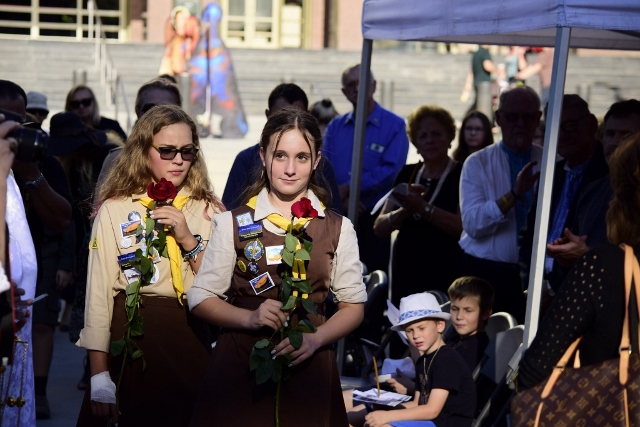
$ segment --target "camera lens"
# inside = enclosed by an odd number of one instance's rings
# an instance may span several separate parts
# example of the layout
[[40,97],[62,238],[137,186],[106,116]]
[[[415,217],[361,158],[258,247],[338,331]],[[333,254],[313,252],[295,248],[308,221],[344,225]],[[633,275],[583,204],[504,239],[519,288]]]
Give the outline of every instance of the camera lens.
[[26,162],[32,162],[41,160],[44,157],[48,143],[48,136],[43,132],[39,130],[21,127],[12,132],[10,136],[16,139],[18,148],[15,159]]

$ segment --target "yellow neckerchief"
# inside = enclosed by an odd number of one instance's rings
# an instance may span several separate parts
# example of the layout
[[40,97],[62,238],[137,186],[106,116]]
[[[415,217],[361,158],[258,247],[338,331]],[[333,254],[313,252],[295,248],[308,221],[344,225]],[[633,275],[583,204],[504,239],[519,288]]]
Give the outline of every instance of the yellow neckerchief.
[[[268,215],[266,219],[286,232],[291,231],[291,221],[286,219],[280,214],[275,212]],[[295,278],[301,278],[302,280],[306,280],[306,271],[304,261],[294,258],[294,264],[292,267],[292,276]],[[294,231],[299,231],[305,227],[313,218],[295,218],[293,228]],[[249,200],[246,205],[254,210],[256,209],[258,196],[256,195]],[[298,240],[296,250],[301,248],[300,240]],[[321,207],[324,211],[325,206],[321,203]]]
[[[176,241],[172,233],[166,233],[166,242],[167,252],[169,256],[171,273],[174,289],[178,298],[180,305],[183,305],[182,298],[184,294],[184,285],[181,270],[182,258],[180,248]],[[189,199],[189,196],[183,195],[177,195],[172,204],[176,208],[180,211],[183,208]],[[155,201],[149,197],[145,196],[140,198],[139,200],[142,205],[149,210],[152,210],[155,206]]]

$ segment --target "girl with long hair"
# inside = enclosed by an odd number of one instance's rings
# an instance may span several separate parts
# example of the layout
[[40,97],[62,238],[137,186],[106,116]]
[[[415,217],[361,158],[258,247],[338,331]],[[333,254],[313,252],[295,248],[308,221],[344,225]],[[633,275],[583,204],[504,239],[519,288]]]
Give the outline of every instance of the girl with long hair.
[[[191,426],[226,425],[252,425],[271,426],[275,424],[274,410],[278,404],[281,426],[346,426],[347,422],[332,344],[356,328],[363,318],[363,304],[366,298],[354,229],[349,220],[325,208],[328,196],[316,183],[321,170],[317,168],[321,156],[322,140],[316,119],[306,111],[295,109],[282,109],[268,119],[260,139],[261,176],[248,192],[246,204],[213,218],[215,231],[195,283],[188,294],[189,305],[194,314],[222,328],[193,413]],[[304,266],[312,292],[301,296],[307,303],[284,312],[279,293],[287,267],[282,245],[293,238],[293,230],[314,246]],[[290,357],[290,363],[282,368],[285,379],[280,386],[271,381],[259,384],[258,376],[250,372],[251,348],[264,338],[276,341],[269,358]],[[298,346],[288,337],[278,339],[281,329],[298,325],[304,320],[311,322],[318,330],[304,332]],[[293,212],[307,202],[309,214],[298,217],[308,220],[303,227],[290,229]],[[324,302],[330,290],[338,304],[337,313],[326,319]],[[318,314],[307,313],[310,300]],[[248,237],[246,227],[260,231]]]
[[[172,105],[157,105],[138,120],[126,145],[97,192],[95,203],[95,220],[89,245],[89,267],[84,327],[76,344],[89,350],[92,384],[85,397],[78,425],[100,425],[100,418],[109,418],[120,426],[141,425],[187,425],[199,383],[209,360],[210,340],[208,326],[192,317],[186,307],[185,293],[189,290],[202,261],[201,250],[207,245],[211,232],[211,217],[224,209],[212,191],[194,122],[182,109]],[[127,304],[131,294],[129,285],[144,276],[129,266],[139,251],[148,252],[153,262],[153,277],[139,288],[141,299],[139,312],[144,320],[142,335],[132,323]],[[136,231],[147,222],[147,217],[155,221],[155,229],[165,230],[168,257],[155,255]],[[123,364],[123,353],[111,357],[116,342],[124,335],[132,340],[134,348],[127,347],[132,359]],[[150,183],[156,190],[161,187],[177,190],[164,205],[149,189]],[[116,382],[120,385],[116,401]]]

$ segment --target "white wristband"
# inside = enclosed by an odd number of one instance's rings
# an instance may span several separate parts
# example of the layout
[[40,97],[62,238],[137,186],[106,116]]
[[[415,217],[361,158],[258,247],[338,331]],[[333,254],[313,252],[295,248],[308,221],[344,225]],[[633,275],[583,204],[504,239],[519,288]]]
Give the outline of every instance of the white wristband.
[[116,387],[114,383],[111,379],[108,371],[104,371],[91,377],[91,400],[96,402],[114,404],[116,403]]

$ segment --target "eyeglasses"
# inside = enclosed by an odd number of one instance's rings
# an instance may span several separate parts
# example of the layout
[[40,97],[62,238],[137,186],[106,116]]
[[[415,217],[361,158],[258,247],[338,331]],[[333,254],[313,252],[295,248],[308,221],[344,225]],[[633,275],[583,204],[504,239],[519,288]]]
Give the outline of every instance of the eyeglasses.
[[502,113],[502,117],[511,123],[517,123],[521,118],[525,123],[530,124],[536,121],[539,117],[539,113]]
[[578,124],[582,121],[585,116],[583,116],[573,120],[569,120],[565,121],[560,124],[560,129],[568,133],[574,132],[578,127]]
[[80,108],[81,106],[85,108],[86,108],[92,105],[94,99],[90,98],[84,98],[86,99],[76,100],[70,101],[69,104],[70,108],[75,110],[76,109]]
[[185,147],[180,149],[169,147],[159,147],[152,143],[153,148],[155,148],[159,153],[161,159],[166,160],[173,160],[179,152],[183,161],[192,161],[200,150],[196,147],[192,146]]
[[480,133],[484,131],[484,128],[480,127],[478,127],[466,126],[464,129],[465,132],[473,133],[475,132]]

